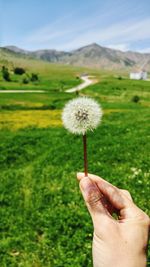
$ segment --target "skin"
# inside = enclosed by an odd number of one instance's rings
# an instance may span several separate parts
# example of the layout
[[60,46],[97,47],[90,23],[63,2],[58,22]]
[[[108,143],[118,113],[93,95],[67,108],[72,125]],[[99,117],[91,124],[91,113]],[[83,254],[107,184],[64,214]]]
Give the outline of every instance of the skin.
[[[148,242],[148,237],[150,222],[149,216],[135,205],[129,192],[128,191],[119,189],[98,176],[89,173],[87,178],[83,173],[78,173],[77,176],[82,194],[92,219],[94,228],[92,249],[93,257],[93,267],[146,267],[146,250]],[[113,213],[117,213],[118,219],[114,219],[112,215]]]

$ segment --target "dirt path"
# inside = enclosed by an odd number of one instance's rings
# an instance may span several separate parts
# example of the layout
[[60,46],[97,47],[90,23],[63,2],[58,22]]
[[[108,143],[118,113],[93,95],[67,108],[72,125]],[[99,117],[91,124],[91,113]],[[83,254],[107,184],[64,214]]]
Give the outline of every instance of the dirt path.
[[91,80],[89,76],[81,76],[81,78],[84,82],[81,84],[73,88],[66,90],[67,93],[72,93],[78,91],[79,91],[94,83],[93,80]]
[[[79,85],[70,89],[68,89],[64,92],[70,93],[74,93],[73,92],[79,91],[96,82],[93,81],[95,80],[92,80],[90,76],[81,76],[81,78],[83,81],[84,82]],[[46,93],[49,91],[43,90],[0,90],[0,93]]]
[[45,93],[48,91],[40,90],[0,90],[0,93]]

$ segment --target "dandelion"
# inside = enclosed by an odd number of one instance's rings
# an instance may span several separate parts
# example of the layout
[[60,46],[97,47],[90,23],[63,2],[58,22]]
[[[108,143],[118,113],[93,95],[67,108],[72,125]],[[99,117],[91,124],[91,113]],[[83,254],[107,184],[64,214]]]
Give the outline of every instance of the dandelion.
[[89,131],[93,131],[99,124],[101,120],[102,114],[102,110],[99,104],[94,100],[90,98],[86,97],[78,97],[68,102],[64,108],[62,116],[62,119],[64,127],[70,132],[74,134],[82,135],[83,136],[84,154],[84,169],[85,175],[86,177],[88,173],[87,168],[87,150],[86,137],[86,133]]

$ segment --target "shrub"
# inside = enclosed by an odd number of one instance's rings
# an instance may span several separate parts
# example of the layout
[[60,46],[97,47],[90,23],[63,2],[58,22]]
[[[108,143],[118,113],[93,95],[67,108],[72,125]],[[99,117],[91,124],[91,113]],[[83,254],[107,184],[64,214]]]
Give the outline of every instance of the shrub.
[[28,84],[29,82],[29,81],[27,77],[24,77],[22,81],[23,84]]
[[32,73],[31,76],[30,80],[33,82],[34,82],[38,81],[39,77],[38,79],[38,74]]
[[132,97],[132,102],[137,103],[140,101],[140,97],[137,95],[136,95]]
[[78,97],[79,95],[79,90],[76,90],[75,93]]
[[25,70],[24,69],[20,67],[16,67],[15,69],[14,67],[14,73],[18,75],[21,75],[25,73]]
[[10,75],[8,70],[9,69],[4,66],[2,66],[2,76],[5,81],[11,81],[10,76]]

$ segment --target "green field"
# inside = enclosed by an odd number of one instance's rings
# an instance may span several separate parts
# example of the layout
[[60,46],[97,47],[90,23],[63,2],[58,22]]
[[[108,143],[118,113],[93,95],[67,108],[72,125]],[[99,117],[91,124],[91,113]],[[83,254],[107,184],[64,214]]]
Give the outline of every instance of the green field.
[[[0,90],[21,90],[19,89],[26,90],[45,90],[49,91],[60,92],[79,84],[81,82],[78,77],[80,73],[85,70],[82,68],[72,67],[53,64],[38,60],[18,57],[11,52],[5,52],[0,50]],[[6,66],[9,71],[11,82],[7,81],[3,79],[1,70],[2,66]],[[14,74],[14,68],[17,67],[25,69],[25,74],[19,75]],[[32,73],[38,74],[38,81],[32,82],[30,80]],[[27,85],[23,81],[25,77],[28,81]]]
[[[0,101],[1,110],[0,117],[0,147],[1,151],[0,158],[1,179],[0,196],[1,209],[0,224],[1,229],[0,258],[0,267],[92,267],[91,257],[92,223],[81,196],[76,179],[76,171],[83,171],[82,138],[68,133],[63,129],[61,121],[61,114],[64,104],[76,95],[53,90],[43,94],[0,94]],[[136,204],[149,214],[149,188],[150,188],[148,155],[150,150],[149,143],[149,130],[150,82],[142,81],[131,81],[126,78],[119,79],[110,74],[97,72],[95,74],[99,82],[83,90],[80,94],[94,97],[102,106],[104,114],[101,126],[93,133],[88,134],[88,150],[89,172],[99,175],[119,187],[130,191]],[[48,87],[52,89],[55,79],[60,83],[60,75],[62,80],[66,80],[67,87],[71,86],[69,81],[77,81],[73,73],[80,73],[82,69],[75,68],[61,67],[61,75],[55,64],[52,84],[48,79]],[[138,104],[133,101],[134,95],[139,97]],[[95,73],[91,69],[91,74]]]

